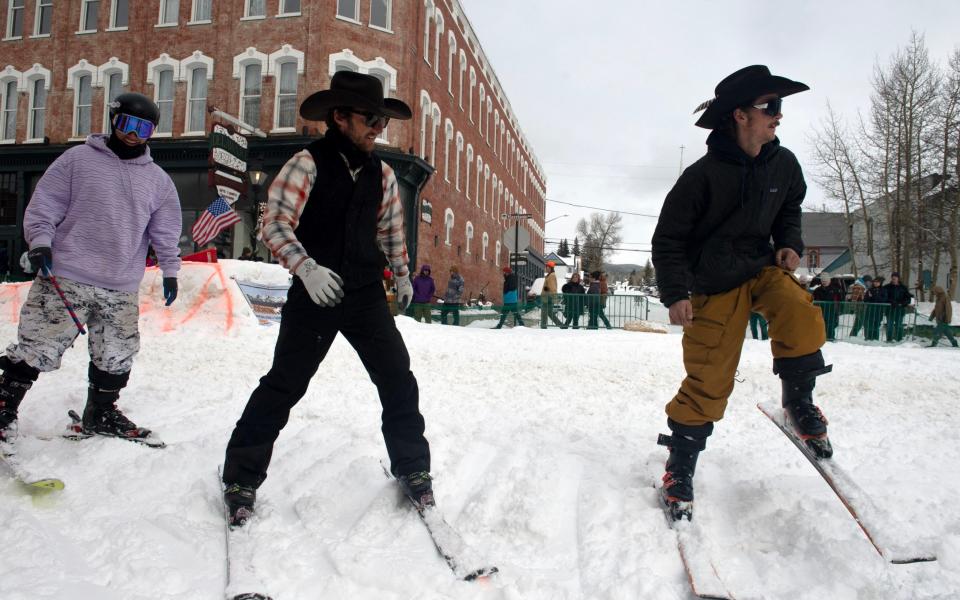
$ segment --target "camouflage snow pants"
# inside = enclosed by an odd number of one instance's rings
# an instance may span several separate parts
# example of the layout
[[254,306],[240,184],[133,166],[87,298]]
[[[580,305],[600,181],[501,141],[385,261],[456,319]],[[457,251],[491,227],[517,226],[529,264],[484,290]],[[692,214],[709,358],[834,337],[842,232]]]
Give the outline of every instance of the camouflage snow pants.
[[[112,290],[59,278],[58,283],[81,322],[86,324],[88,332],[88,345],[91,361],[99,370],[112,374],[128,373],[140,346],[138,324],[139,316],[138,293]],[[52,371],[60,368],[62,356],[80,334],[49,278],[39,277],[34,280],[25,303],[21,309],[17,343],[7,347],[6,356],[13,362],[23,361],[42,372]]]

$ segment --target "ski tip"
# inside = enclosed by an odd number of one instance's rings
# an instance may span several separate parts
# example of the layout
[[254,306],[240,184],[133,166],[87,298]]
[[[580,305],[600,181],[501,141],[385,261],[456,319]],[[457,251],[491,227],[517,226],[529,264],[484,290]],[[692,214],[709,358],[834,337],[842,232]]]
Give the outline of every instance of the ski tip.
[[42,491],[62,491],[65,487],[64,483],[58,479],[43,479],[39,480],[24,482],[30,487]]
[[474,581],[482,583],[490,581],[493,575],[499,573],[499,569],[494,566],[489,567],[484,567],[476,570],[470,573],[463,578],[464,581]]

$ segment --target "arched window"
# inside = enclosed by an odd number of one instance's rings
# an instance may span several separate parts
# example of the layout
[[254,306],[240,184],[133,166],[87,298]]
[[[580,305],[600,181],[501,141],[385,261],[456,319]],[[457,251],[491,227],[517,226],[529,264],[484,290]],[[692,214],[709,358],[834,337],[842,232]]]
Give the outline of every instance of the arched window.
[[475,203],[478,208],[480,205],[481,185],[483,174],[483,169],[484,165],[482,157],[477,156],[476,165],[476,175],[475,198]]
[[493,148],[494,154],[500,157],[502,163],[502,153],[498,149],[496,142],[496,132],[500,125],[500,120],[498,111],[494,111],[493,115],[494,119],[494,126],[495,136]]
[[148,63],[147,70],[147,84],[154,85],[154,100],[160,110],[160,119],[153,137],[162,137],[172,135],[173,127],[174,94],[174,85],[176,81],[183,81],[180,77],[180,62],[163,52],[158,58]]
[[122,62],[116,57],[111,57],[110,60],[98,67],[97,81],[104,90],[104,104],[102,112],[102,126],[101,131],[108,133],[111,129],[109,118],[109,106],[126,88],[129,83],[129,68],[127,64]]
[[469,221],[467,221],[466,226],[466,254],[471,254],[471,243],[474,236],[474,228],[473,224]]
[[477,124],[478,129],[481,133],[483,130],[483,113],[482,108],[484,105],[485,100],[486,96],[484,84],[480,84],[478,91],[479,106],[481,107],[481,110],[478,115]]
[[420,115],[421,119],[420,128],[420,153],[421,159],[426,157],[427,128],[428,120],[430,118],[433,104],[430,99],[429,95],[425,90],[421,90],[420,97]]
[[181,61],[181,68],[187,82],[187,99],[185,128],[184,135],[206,135],[205,122],[207,103],[207,95],[208,83],[213,77],[214,60],[206,56],[200,51],[196,51],[190,56]]
[[430,30],[431,21],[433,18],[435,8],[432,0],[424,0],[425,12],[424,10],[425,20],[425,26],[423,42],[423,58],[426,63],[430,65],[430,43],[431,39]]
[[248,47],[243,53],[233,57],[233,79],[239,79],[239,95],[240,119],[253,127],[259,127],[262,101],[262,81],[263,75],[268,69],[268,57],[265,53],[257,51],[255,47]]
[[502,248],[501,241],[497,240],[495,243],[495,256],[494,254],[495,261],[495,265],[499,267],[500,265],[500,257]]
[[[495,191],[499,180],[498,176],[494,173],[492,176],[492,190]],[[492,194],[490,205],[490,209],[492,213],[495,196]],[[487,207],[486,196],[484,200],[484,205],[483,207],[484,213],[488,213]]]
[[[496,200],[497,210],[496,214],[499,215],[499,209],[504,192],[505,188],[502,179],[497,186]],[[508,189],[506,193],[509,193]],[[499,216],[497,217],[499,220]]]
[[440,79],[440,43],[442,39],[442,35],[444,28],[444,20],[439,10],[434,8],[435,34],[434,61],[434,71],[436,76]]
[[445,245],[450,246],[451,244],[451,233],[454,226],[454,219],[455,221],[454,213],[451,208],[446,208],[444,215],[445,241]]
[[303,52],[293,48],[288,44],[284,44],[279,50],[270,54],[268,58],[268,74],[274,75],[275,87],[275,97],[273,123],[273,132],[292,132],[296,130],[298,86],[299,77],[304,74],[305,61]]
[[454,57],[457,51],[456,38],[452,28],[448,33],[447,40],[448,38],[448,67],[447,71],[448,85],[448,92],[452,98],[453,95],[452,86],[454,77],[453,76],[453,71]]
[[29,94],[28,102],[27,137],[26,142],[33,143],[44,141],[45,129],[46,98],[50,87],[51,75],[49,70],[42,67],[39,63],[35,63],[32,67],[23,73],[23,79],[26,83],[27,90]]
[[432,102],[432,114],[431,131],[432,135],[431,140],[431,146],[430,163],[435,166],[439,164],[437,153],[437,143],[438,133],[441,123],[441,112],[439,106],[436,102]]
[[477,83],[476,73],[472,64],[469,68],[469,86],[468,95],[468,114],[470,122],[474,122],[473,113],[473,90]]
[[[489,134],[490,126],[490,118],[492,111],[492,100],[488,95],[486,106],[486,123],[485,136],[487,144],[490,145],[490,132]],[[481,105],[481,110],[483,110],[483,106]],[[481,133],[484,133],[484,130],[481,130]]]
[[0,74],[0,110],[2,110],[2,118],[0,118],[0,141],[7,142],[14,142],[16,138],[18,104],[20,87],[22,80],[22,73],[12,68],[9,64]]
[[461,154],[463,150],[464,142],[462,133],[458,131],[456,134],[456,154],[455,177],[455,189],[460,192],[460,170]]
[[458,55],[459,59],[459,89],[458,93],[459,101],[459,108],[463,111],[463,91],[464,77],[466,72],[467,62],[465,51],[461,48]]
[[471,168],[474,157],[474,152],[472,144],[467,144],[466,161],[465,184],[465,197],[470,200],[470,188],[471,176],[470,178]]
[[453,139],[454,133],[453,122],[447,117],[444,124],[444,177],[445,181],[449,182],[449,161],[450,145]]
[[77,64],[69,68],[66,88],[73,91],[73,111],[72,138],[84,138],[92,132],[92,108],[93,88],[97,83],[97,68],[82,58]]
[[484,167],[483,195],[483,206],[484,212],[486,212],[487,198],[487,193],[488,181],[490,180],[491,172],[489,164],[485,164]]
[[483,232],[482,239],[482,260],[487,262],[487,251],[489,244],[489,236],[487,232]]

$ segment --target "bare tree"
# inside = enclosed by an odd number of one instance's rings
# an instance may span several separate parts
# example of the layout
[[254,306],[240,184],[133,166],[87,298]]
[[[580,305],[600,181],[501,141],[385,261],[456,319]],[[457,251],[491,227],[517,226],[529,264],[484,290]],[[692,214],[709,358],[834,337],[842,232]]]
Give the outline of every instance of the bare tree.
[[583,269],[587,271],[603,269],[605,259],[610,256],[622,241],[621,233],[622,229],[622,215],[617,212],[602,213],[596,212],[591,214],[589,220],[581,219],[578,223],[576,229],[578,237],[582,237],[584,241],[581,247]]

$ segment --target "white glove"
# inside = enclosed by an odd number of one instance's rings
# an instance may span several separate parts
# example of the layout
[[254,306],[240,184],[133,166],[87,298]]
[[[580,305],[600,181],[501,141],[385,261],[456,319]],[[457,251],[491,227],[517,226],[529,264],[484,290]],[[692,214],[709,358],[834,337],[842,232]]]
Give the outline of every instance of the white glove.
[[319,265],[312,258],[308,258],[296,269],[295,273],[302,281],[306,290],[313,301],[319,305],[327,307],[331,307],[339,303],[344,294],[342,290],[343,281],[335,272],[323,266]]
[[400,312],[401,311],[405,311],[408,306],[409,305],[413,295],[413,289],[410,277],[406,276],[397,278],[397,299]]

